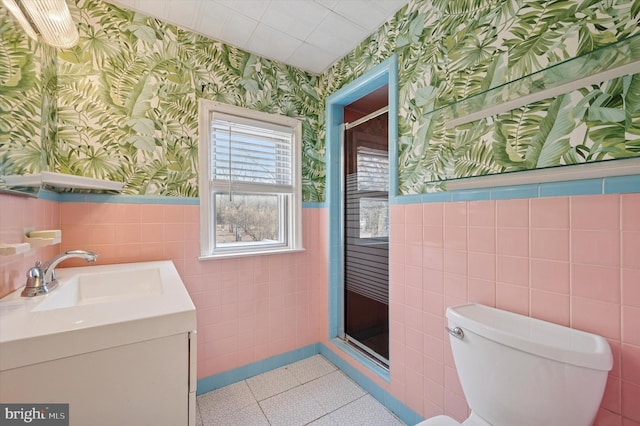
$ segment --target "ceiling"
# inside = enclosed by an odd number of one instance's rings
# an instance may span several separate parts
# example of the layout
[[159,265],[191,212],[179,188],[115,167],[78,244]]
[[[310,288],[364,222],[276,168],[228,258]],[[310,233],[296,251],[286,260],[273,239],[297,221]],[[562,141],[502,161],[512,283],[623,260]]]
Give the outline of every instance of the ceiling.
[[404,6],[409,0],[105,0],[110,3],[151,16],[266,58],[278,61],[315,74],[320,74],[352,50]]

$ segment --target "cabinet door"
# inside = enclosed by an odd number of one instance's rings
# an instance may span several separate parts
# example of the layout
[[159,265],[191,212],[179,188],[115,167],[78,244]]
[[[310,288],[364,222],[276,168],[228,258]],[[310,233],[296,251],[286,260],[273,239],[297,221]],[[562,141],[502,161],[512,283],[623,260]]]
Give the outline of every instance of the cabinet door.
[[0,400],[6,403],[69,403],[70,426],[152,425],[163,425],[172,426],[188,424],[189,400],[189,350],[188,333],[180,334],[75,356],[5,371],[0,374]]

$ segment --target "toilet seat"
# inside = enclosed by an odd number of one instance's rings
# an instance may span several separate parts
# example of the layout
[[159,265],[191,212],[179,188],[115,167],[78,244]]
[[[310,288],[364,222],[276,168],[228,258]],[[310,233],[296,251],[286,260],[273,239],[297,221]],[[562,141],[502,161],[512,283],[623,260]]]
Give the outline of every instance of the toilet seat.
[[461,424],[452,418],[444,415],[440,415],[435,417],[427,419],[419,423],[415,426],[461,426]]

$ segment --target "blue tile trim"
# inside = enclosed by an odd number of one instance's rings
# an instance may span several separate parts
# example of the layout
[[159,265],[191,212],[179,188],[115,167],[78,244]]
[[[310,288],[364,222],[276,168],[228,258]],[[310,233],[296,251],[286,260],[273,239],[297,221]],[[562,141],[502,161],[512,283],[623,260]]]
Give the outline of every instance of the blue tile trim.
[[[199,205],[199,197],[180,197],[148,195],[101,194],[81,193],[59,193],[43,189],[38,192],[38,198],[52,201],[65,202],[111,203],[130,204],[151,204],[174,205]],[[302,208],[323,208],[327,207],[327,202],[302,202]]]
[[63,193],[58,194],[58,201],[63,202],[80,202],[103,203],[139,204],[151,204],[174,205],[199,205],[199,198],[195,197],[173,197],[165,196],[143,195],[102,194]]
[[257,375],[275,369],[320,353],[319,343],[315,343],[299,349],[288,352],[263,360],[244,366],[198,380],[196,394],[199,395]]
[[390,204],[395,205],[410,204],[421,203],[423,198],[424,194],[412,194],[408,195],[400,196],[393,197],[389,199]]
[[50,201],[59,201],[60,195],[61,194],[48,190],[44,189],[40,189],[37,194],[37,198]]
[[444,202],[448,202],[452,201],[451,192],[436,192],[432,193],[428,193],[422,194],[422,198],[421,202],[423,203]]
[[498,200],[563,196],[572,196],[606,194],[635,193],[640,192],[640,175],[611,177],[581,180],[519,185],[481,189],[465,190],[396,196],[391,200],[391,204],[413,204],[435,202],[470,201],[483,200]]
[[525,185],[522,185],[490,188],[490,195],[492,200],[502,200],[506,199],[527,198],[537,198],[539,193],[538,184],[529,184]]
[[328,205],[324,202],[303,202],[302,205],[303,208],[326,208],[327,206]]
[[490,199],[490,189],[474,189],[472,190],[463,190],[452,192],[451,197],[453,201],[467,201],[486,200]]
[[[321,354],[336,366],[386,407],[395,414],[404,422],[409,425],[413,425],[423,420],[421,416],[395,398],[388,392],[380,387],[374,382],[339,356],[324,344],[319,344]],[[333,341],[331,343],[337,343]]]
[[404,422],[409,425],[413,425],[423,420],[421,416],[405,405],[358,370],[351,365],[322,343],[316,343],[311,345],[228,371],[198,380],[196,394],[199,395],[283,366],[309,357],[314,355],[321,354],[331,362]]
[[603,194],[603,178],[599,179],[590,179],[574,181],[558,182],[545,183],[540,184],[539,193],[540,197],[575,195],[588,195]]
[[610,177],[604,178],[604,194],[625,193],[631,193],[640,192],[640,175],[636,175],[632,176],[628,176]]
[[[356,359],[361,364],[379,377],[387,382],[390,382],[390,375],[389,370],[384,368],[377,364],[357,350],[340,339],[334,338],[330,342],[337,349],[348,354],[352,358]],[[340,357],[338,362],[344,362]]]

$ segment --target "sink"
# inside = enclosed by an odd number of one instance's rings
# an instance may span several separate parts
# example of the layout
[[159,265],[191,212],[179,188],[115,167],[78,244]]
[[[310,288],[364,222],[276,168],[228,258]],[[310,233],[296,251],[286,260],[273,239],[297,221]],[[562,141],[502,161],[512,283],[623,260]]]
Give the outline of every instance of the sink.
[[162,282],[159,268],[154,268],[107,271],[77,274],[68,280],[63,287],[53,291],[47,298],[33,308],[33,311],[41,311],[68,308],[80,305],[103,303],[111,303],[126,299],[150,297],[162,294],[163,290]]
[[123,264],[59,268],[55,271],[59,286],[49,293],[41,296],[20,297],[21,288],[0,299],[0,371],[19,367],[145,340],[168,336],[196,328],[195,308],[172,261],[155,261]]
[[45,402],[70,404],[71,410],[68,424],[72,426],[84,425],[107,426],[122,424],[195,425],[197,370],[196,365],[197,341],[195,308],[172,261],[158,261],[56,269],[58,286],[48,294],[32,297],[20,297],[21,288],[0,300],[0,400],[4,403]]

